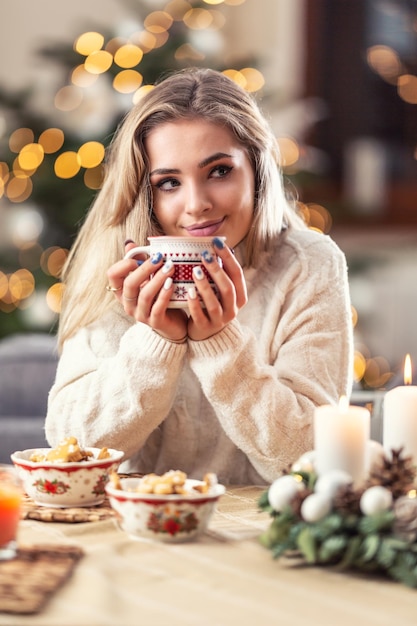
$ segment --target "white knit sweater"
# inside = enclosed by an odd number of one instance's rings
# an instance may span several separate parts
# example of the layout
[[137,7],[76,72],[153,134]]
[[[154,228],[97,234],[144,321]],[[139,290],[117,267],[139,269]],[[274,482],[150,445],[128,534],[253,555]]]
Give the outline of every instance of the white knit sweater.
[[135,322],[125,315],[119,304],[105,319],[81,330],[65,343],[58,367],[56,380],[50,392],[46,428],[49,444],[55,445],[66,436],[74,435],[82,445],[113,447],[124,451],[126,460],[120,470],[161,473],[170,469],[180,469],[199,479],[208,471],[215,472],[221,481],[229,484],[268,483],[301,454],[313,447],[312,421],[314,406],[326,403],[336,403],[341,395],[350,395],[352,370],[352,325],[345,256],[330,238],[312,231],[283,231],[272,255],[265,255],[259,268],[245,271],[249,299],[237,318],[216,335],[204,341],[175,344],[163,339],[144,324]]

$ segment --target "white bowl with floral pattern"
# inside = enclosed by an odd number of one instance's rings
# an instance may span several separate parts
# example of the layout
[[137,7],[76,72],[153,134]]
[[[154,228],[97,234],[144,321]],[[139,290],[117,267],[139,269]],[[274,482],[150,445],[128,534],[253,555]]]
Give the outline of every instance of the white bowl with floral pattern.
[[97,459],[100,449],[86,446],[85,450],[92,453],[92,457],[87,460],[76,462],[31,461],[30,457],[34,454],[47,454],[50,449],[30,449],[14,452],[11,457],[28,496],[38,505],[57,508],[86,507],[94,506],[103,502],[106,496],[105,487],[111,473],[117,470],[124,455],[122,451],[108,448],[109,458]]
[[184,486],[188,493],[162,495],[153,493],[149,494],[140,493],[136,490],[141,480],[140,478],[121,478],[120,483],[121,489],[115,487],[111,482],[107,483],[105,488],[111,506],[115,512],[120,528],[126,532],[131,538],[141,538],[154,539],[165,542],[181,542],[193,540],[207,529],[208,525],[219,499],[225,492],[225,487],[220,484],[212,485],[207,493],[192,492],[193,486],[203,484],[202,481],[187,479]]

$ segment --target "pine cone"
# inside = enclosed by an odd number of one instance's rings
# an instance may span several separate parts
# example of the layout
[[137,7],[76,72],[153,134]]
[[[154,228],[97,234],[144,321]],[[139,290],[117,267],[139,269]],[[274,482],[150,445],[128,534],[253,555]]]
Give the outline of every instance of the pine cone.
[[360,514],[360,499],[365,489],[363,488],[355,489],[350,483],[349,485],[345,485],[339,488],[333,499],[333,503],[334,509],[342,514]]
[[303,502],[307,496],[313,493],[312,489],[304,488],[297,492],[297,493],[291,501],[290,505],[294,513],[297,517],[301,519],[301,506]]
[[411,498],[406,496],[402,496],[395,501],[394,508],[395,519],[393,527],[394,534],[407,541],[413,542],[417,540],[417,498]]
[[371,472],[366,485],[368,488],[372,486],[379,485],[386,487],[391,491],[394,499],[406,494],[413,488],[414,480],[416,476],[416,470],[411,456],[402,456],[403,447],[399,449],[391,451],[391,458],[384,457],[381,467],[376,468]]

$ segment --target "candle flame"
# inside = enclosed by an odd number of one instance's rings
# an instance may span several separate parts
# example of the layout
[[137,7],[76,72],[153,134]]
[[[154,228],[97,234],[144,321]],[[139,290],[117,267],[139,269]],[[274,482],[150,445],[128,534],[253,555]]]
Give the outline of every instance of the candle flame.
[[411,361],[410,354],[407,354],[405,358],[404,369],[404,384],[407,385],[411,385],[412,383],[412,366]]
[[342,412],[347,412],[348,408],[349,408],[349,404],[347,396],[343,395],[342,395],[339,400],[339,410]]

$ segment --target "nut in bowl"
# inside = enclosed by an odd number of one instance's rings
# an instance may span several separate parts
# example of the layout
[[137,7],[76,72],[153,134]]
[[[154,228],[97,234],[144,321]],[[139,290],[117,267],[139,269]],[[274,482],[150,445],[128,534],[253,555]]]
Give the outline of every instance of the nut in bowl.
[[[147,475],[142,478],[120,478],[112,476],[105,488],[111,506],[115,512],[120,527],[132,538],[141,538],[154,539],[164,542],[183,542],[193,540],[206,530],[218,500],[225,492],[225,487],[217,483],[216,475],[207,475],[203,481],[188,479],[182,472],[171,471],[160,477],[153,475]],[[179,489],[170,491],[163,486],[155,491],[149,489],[149,483],[154,481],[165,486],[168,478],[182,474],[181,485]]]
[[[38,505],[57,508],[86,507],[98,505],[105,500],[105,487],[111,473],[116,471],[124,455],[122,451],[104,448],[103,449],[88,447],[81,451],[80,456],[78,444],[74,438],[70,438],[55,449],[48,448],[42,449],[30,449],[14,452],[11,456],[12,461],[16,468],[26,493]],[[61,455],[63,448],[71,451],[67,456]]]

